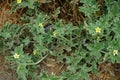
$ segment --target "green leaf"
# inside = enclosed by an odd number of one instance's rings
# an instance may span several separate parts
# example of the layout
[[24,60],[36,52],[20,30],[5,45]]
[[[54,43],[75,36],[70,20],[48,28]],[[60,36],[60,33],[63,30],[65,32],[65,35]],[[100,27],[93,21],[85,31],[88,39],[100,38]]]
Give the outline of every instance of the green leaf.
[[25,40],[24,38],[22,42],[26,45],[27,45],[31,42],[30,41],[29,37],[26,37]]
[[15,48],[14,51],[15,53],[19,54],[23,54],[23,44],[21,44],[21,45]]
[[44,37],[41,35],[36,35],[35,37],[34,35],[34,40],[38,43],[40,44],[38,45],[43,45],[43,41]]
[[19,64],[17,68],[18,79],[22,80],[20,79],[24,80],[27,80],[27,76],[28,70],[26,69],[26,65],[23,65]]

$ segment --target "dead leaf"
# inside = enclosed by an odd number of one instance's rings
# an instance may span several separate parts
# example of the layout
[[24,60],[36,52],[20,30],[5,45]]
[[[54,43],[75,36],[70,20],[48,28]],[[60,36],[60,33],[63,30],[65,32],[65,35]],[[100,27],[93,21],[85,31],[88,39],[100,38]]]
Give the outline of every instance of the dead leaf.
[[46,3],[46,0],[38,0],[38,2],[42,3]]

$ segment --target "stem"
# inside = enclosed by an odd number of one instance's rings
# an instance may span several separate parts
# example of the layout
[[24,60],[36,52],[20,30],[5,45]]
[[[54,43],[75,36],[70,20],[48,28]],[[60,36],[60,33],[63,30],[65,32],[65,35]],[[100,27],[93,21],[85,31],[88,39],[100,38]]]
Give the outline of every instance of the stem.
[[43,58],[38,61],[34,63],[28,63],[25,65],[35,65],[39,63],[45,59],[48,55],[47,53],[47,55],[43,57]]

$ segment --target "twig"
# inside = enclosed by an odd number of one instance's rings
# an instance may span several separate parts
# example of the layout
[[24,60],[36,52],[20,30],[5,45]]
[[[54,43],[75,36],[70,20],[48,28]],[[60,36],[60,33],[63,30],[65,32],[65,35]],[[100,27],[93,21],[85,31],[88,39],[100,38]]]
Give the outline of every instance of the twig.
[[66,64],[62,64],[58,71],[54,72],[57,74],[57,72],[60,72],[64,66]]

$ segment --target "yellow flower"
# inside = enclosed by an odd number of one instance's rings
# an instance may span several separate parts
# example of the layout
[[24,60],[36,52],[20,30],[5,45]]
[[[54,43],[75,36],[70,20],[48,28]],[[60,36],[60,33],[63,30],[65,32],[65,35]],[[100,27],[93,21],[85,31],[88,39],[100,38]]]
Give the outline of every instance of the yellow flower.
[[41,23],[40,22],[38,26],[40,27],[43,27],[43,24]]
[[56,36],[57,33],[55,32],[53,32],[53,36]]
[[14,58],[18,59],[20,55],[19,56],[16,52],[13,56]]
[[96,30],[96,33],[101,33],[101,28],[98,27],[94,30]]
[[113,50],[113,55],[115,55],[113,56],[118,55],[118,50]]
[[36,49],[35,51],[34,49],[33,54],[36,55],[37,53]]
[[23,0],[17,0],[17,2],[19,5],[22,1]]

